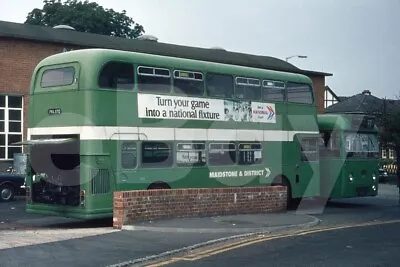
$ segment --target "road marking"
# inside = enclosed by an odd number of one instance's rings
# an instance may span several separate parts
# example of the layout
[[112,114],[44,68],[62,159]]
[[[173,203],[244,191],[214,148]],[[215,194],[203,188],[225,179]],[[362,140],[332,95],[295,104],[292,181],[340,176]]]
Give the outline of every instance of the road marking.
[[181,257],[174,257],[168,260],[157,263],[151,265],[147,265],[147,267],[158,267],[168,265],[176,262],[183,261],[194,261],[229,251],[243,247],[267,241],[292,237],[308,235],[318,233],[346,229],[351,228],[364,227],[378,225],[392,224],[396,223],[400,223],[400,218],[399,220],[381,221],[376,221],[364,223],[357,224],[343,225],[332,227],[320,227],[310,230],[298,230],[283,234],[278,234],[270,236],[257,236],[259,237],[239,241],[224,245],[218,246],[218,247],[198,252],[187,256]]

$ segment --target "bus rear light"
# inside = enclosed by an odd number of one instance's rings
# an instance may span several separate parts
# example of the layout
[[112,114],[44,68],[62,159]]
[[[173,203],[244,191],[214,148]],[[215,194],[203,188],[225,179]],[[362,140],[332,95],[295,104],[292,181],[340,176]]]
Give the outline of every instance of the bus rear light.
[[85,205],[85,190],[81,190],[80,193],[80,206],[84,207]]

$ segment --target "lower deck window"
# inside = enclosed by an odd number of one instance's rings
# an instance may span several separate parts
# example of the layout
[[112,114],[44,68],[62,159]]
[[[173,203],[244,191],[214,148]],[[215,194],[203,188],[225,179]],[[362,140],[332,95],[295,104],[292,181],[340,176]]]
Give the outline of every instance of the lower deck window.
[[168,167],[172,166],[173,162],[172,151],[172,147],[170,143],[158,142],[143,142],[142,147],[142,167]]
[[262,161],[262,145],[259,143],[242,143],[240,144],[239,145],[239,164],[241,165],[245,165],[260,164]]
[[177,165],[181,167],[194,166],[205,166],[206,162],[206,147],[204,142],[202,143],[182,143],[177,145],[177,152],[176,157]]
[[236,164],[236,147],[235,143],[229,142],[231,143],[210,143],[209,148],[209,164],[212,165],[232,165]]
[[137,163],[137,150],[136,143],[134,142],[128,141],[121,143],[121,167],[125,169],[132,169],[136,167]]

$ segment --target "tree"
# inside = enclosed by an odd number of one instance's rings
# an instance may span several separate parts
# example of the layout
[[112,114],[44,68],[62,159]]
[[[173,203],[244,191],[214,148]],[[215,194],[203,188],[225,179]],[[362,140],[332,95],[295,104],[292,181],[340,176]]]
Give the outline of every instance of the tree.
[[27,16],[25,24],[48,26],[65,25],[71,26],[78,31],[128,38],[135,38],[143,34],[144,30],[143,26],[134,22],[134,20],[126,15],[126,11],[118,12],[111,9],[106,9],[94,2],[73,0],[68,0],[63,3],[59,0],[43,0],[44,5],[42,9],[34,8]]
[[380,140],[381,144],[385,146],[389,146],[393,147],[396,152],[397,179],[397,183],[399,187],[399,195],[400,193],[400,122],[400,111],[397,109],[389,113],[387,111],[387,106],[385,98],[384,107],[384,111],[383,115],[381,119],[382,125],[382,130],[380,134]]

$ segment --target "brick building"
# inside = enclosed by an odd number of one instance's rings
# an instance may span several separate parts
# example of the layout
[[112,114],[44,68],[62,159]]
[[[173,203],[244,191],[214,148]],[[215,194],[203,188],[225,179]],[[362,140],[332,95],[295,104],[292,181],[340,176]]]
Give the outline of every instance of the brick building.
[[32,72],[37,64],[46,57],[57,53],[84,48],[106,48],[157,54],[214,61],[231,64],[238,64],[238,62],[248,62],[256,67],[299,73],[309,76],[313,81],[316,92],[316,99],[318,110],[322,114],[324,107],[325,77],[333,74],[304,70],[300,69],[285,61],[271,57],[251,55],[231,52],[219,49],[196,48],[162,43],[111,37],[107,36],[80,32],[72,30],[37,26],[0,21],[0,162],[5,162],[13,159],[13,154],[21,152],[22,147],[9,145],[25,138],[27,133],[27,107],[29,103],[29,89]]

